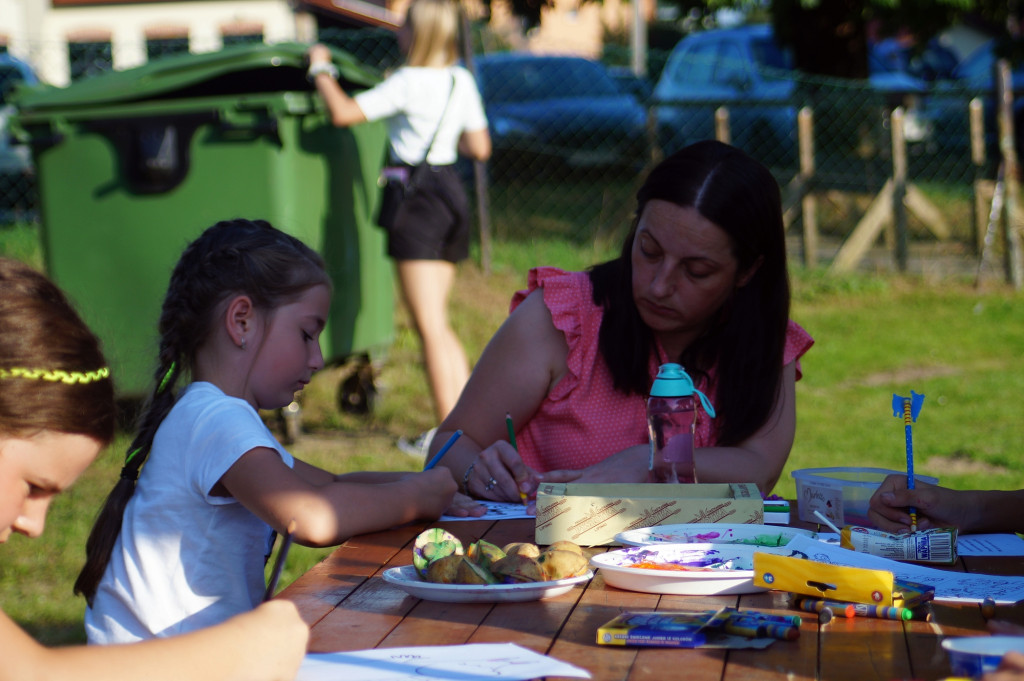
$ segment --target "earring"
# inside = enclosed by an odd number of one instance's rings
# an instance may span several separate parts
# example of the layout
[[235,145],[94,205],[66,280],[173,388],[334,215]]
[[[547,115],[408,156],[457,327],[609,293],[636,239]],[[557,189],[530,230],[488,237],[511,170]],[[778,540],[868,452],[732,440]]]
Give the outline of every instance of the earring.
[[241,350],[245,351],[247,343],[245,338],[242,338],[239,346]]

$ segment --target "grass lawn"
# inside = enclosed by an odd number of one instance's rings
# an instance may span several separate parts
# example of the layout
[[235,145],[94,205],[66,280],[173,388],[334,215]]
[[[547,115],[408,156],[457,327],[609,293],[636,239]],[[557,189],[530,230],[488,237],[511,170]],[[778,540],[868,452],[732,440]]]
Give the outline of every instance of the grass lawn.
[[[1018,445],[1020,439],[1018,393],[1024,379],[1024,294],[997,287],[981,293],[954,280],[934,283],[893,276],[853,276],[837,278],[798,269],[793,272],[794,294],[793,318],[817,339],[803,363],[804,378],[797,384],[798,428],[796,444],[776,492],[791,497],[796,491],[790,471],[801,468],[845,465],[902,468],[905,462],[902,420],[891,414],[891,394],[924,393],[927,399],[914,431],[917,470],[953,487],[1024,488]],[[400,307],[396,308],[397,336],[376,380],[381,396],[373,413],[364,417],[339,412],[334,403],[336,386],[345,369],[336,367],[321,372],[303,396],[304,435],[290,449],[296,456],[337,471],[365,469],[415,469],[422,465],[394,447],[398,436],[414,437],[433,423],[417,342]],[[38,541],[16,536],[0,552],[0,606],[39,639],[52,645],[81,641],[82,599],[72,597],[70,587],[83,559],[85,538],[97,510],[116,477],[126,441],[122,440],[87,472],[73,489],[54,502],[46,533]],[[555,264],[569,269],[581,268],[610,254],[598,246],[533,241],[494,244],[492,273],[485,275],[473,263],[462,265],[452,307],[454,322],[471,358],[476,358],[505,315],[511,292],[523,286],[528,265]],[[285,586],[328,552],[294,547],[280,586]],[[0,252],[30,259],[37,256],[18,238],[10,248],[0,239]]]

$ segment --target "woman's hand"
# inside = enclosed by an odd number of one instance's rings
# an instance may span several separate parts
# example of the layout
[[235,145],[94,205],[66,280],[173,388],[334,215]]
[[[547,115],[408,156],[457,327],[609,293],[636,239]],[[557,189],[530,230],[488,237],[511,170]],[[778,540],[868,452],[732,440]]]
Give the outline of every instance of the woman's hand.
[[534,496],[541,478],[538,474],[525,465],[516,449],[508,441],[500,440],[482,450],[472,464],[472,469],[465,483],[468,490],[474,497],[507,502],[522,502],[525,496]]
[[328,63],[332,62],[332,54],[329,48],[325,45],[317,43],[311,46],[307,51],[307,55],[309,59],[310,65],[322,63]]
[[570,482],[589,483],[642,483],[648,481],[649,454],[649,445],[638,445],[619,452],[593,465],[581,470],[565,470],[549,471],[540,475],[542,482],[566,483]]

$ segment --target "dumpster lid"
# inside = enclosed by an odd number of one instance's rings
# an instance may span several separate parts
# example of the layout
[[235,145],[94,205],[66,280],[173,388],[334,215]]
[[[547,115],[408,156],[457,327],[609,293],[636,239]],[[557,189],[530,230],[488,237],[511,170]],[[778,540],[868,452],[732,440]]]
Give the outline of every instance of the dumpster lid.
[[[216,52],[167,56],[135,68],[119,71],[110,71],[78,81],[65,88],[43,87],[18,93],[16,106],[23,111],[126,103],[163,99],[313,90],[313,86],[306,78],[308,46],[300,43],[278,43],[273,45],[259,44],[232,46]],[[341,85],[361,89],[377,84],[381,78],[378,73],[358,62],[350,53],[332,47]]]

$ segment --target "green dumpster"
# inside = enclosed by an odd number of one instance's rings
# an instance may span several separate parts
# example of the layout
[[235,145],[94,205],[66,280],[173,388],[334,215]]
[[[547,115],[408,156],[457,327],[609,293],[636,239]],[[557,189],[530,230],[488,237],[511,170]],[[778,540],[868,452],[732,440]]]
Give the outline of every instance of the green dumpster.
[[[187,242],[218,220],[240,217],[267,220],[318,250],[324,256],[335,285],[334,301],[321,343],[327,363],[382,356],[393,339],[392,273],[382,233],[372,219],[378,196],[376,184],[385,155],[386,131],[382,123],[365,124],[346,129],[333,127],[305,72],[305,46],[296,44],[236,46],[214,53],[168,57],[135,69],[101,75],[61,88],[34,89],[20,97],[14,129],[32,147],[39,180],[44,257],[49,274],[70,295],[103,342],[123,396],[144,396],[150,387],[157,349],[156,326],[170,271]],[[349,91],[364,89],[379,79],[344,52],[334,52],[342,83]]]

